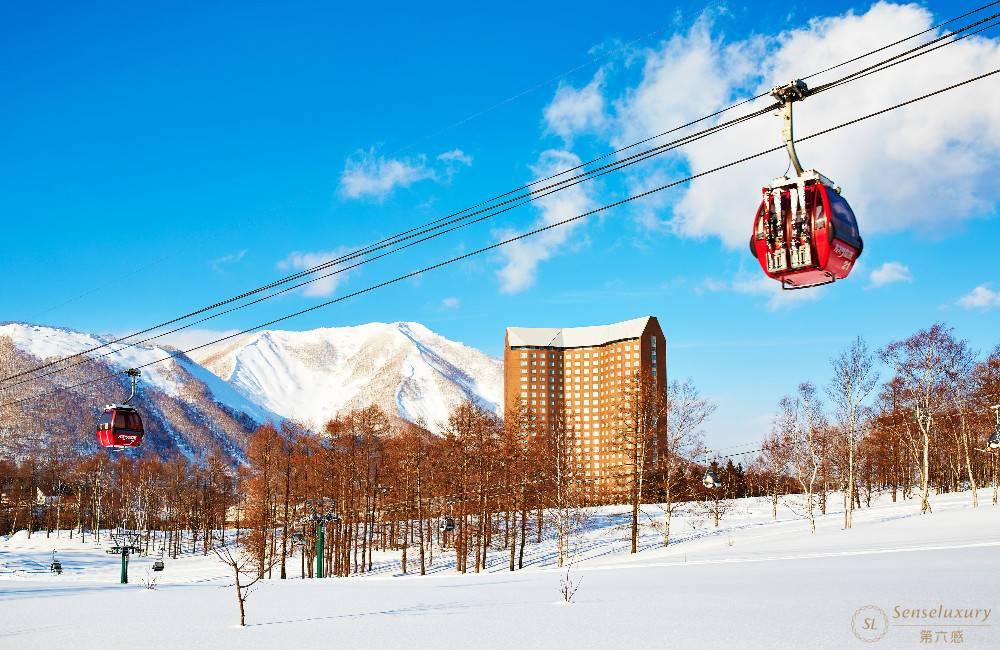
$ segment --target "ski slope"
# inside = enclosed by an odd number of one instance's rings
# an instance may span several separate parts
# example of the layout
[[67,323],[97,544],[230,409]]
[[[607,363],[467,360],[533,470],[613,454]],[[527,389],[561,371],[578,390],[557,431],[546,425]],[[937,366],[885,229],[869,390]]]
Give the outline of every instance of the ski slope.
[[[417,576],[416,553],[411,549],[410,575],[401,574],[398,553],[378,553],[370,575],[323,580],[299,580],[299,557],[289,561],[290,580],[265,580],[247,602],[247,628],[240,629],[231,579],[216,559],[195,554],[168,561],[155,591],[140,586],[154,558],[134,557],[130,573],[134,584],[118,586],[118,556],[107,555],[95,540],[20,533],[0,542],[0,648],[101,647],[183,647],[195,644],[216,648],[421,648],[462,646],[480,648],[772,648],[919,647],[922,632],[950,640],[957,631],[965,648],[1000,648],[1000,602],[996,579],[1000,572],[1000,507],[991,505],[989,490],[980,492],[980,507],[973,511],[969,492],[934,497],[934,514],[920,516],[918,502],[881,499],[873,508],[857,511],[853,530],[842,530],[842,511],[821,516],[814,536],[793,500],[780,506],[778,521],[772,521],[768,500],[736,500],[716,530],[697,504],[687,505],[673,523],[673,543],[664,549],[657,525],[663,515],[655,505],[644,506],[641,552],[628,554],[627,507],[593,508],[574,537],[571,579],[580,583],[573,604],[564,604],[558,590],[564,570],[555,568],[555,540],[527,544],[524,571],[508,572],[506,551],[492,551],[485,573],[456,575],[453,555],[436,548],[430,576]],[[889,624],[884,638],[872,644],[856,638],[854,614],[867,605],[885,611]],[[890,618],[904,609],[936,611],[940,608],[978,610],[977,620]],[[57,549],[66,572],[56,577],[47,571],[52,549]]]

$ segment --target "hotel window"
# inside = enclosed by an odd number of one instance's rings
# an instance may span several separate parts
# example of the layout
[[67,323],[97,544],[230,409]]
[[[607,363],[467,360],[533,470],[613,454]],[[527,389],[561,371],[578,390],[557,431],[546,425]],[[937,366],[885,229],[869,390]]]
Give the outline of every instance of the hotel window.
[[526,398],[528,397],[528,393],[526,392],[522,392],[521,395],[522,398]]

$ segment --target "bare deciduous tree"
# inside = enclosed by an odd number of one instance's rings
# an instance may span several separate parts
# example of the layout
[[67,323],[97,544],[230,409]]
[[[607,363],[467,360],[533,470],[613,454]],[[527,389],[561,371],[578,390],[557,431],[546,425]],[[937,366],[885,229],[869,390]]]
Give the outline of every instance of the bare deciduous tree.
[[232,571],[234,579],[234,587],[238,602],[241,626],[245,626],[246,610],[246,601],[253,592],[253,586],[262,579],[265,571],[269,569],[277,562],[277,558],[272,558],[262,571],[254,554],[246,549],[243,545],[231,544],[227,545],[223,544],[213,549],[218,559]]
[[845,499],[846,503],[844,528],[851,528],[856,488],[855,455],[864,416],[864,403],[872,393],[878,381],[878,376],[874,366],[874,359],[864,340],[858,336],[849,348],[832,360],[833,377],[826,390],[832,400],[837,421],[843,433],[847,453],[846,484]]
[[683,382],[674,381],[669,384],[665,408],[667,420],[666,433],[657,449],[656,467],[659,487],[663,500],[661,507],[665,515],[663,526],[663,545],[668,546],[670,542],[670,524],[678,503],[678,492],[684,484],[687,475],[686,468],[702,443],[702,426],[716,410],[717,405],[702,396],[689,378]]
[[928,513],[932,510],[929,498],[932,435],[936,416],[944,410],[944,384],[946,377],[946,349],[953,340],[951,329],[939,323],[926,330],[922,330],[902,341],[893,342],[881,351],[883,360],[894,367],[901,389],[901,397],[908,405],[916,421],[920,434],[919,443],[913,444],[918,454],[920,473],[921,513]]

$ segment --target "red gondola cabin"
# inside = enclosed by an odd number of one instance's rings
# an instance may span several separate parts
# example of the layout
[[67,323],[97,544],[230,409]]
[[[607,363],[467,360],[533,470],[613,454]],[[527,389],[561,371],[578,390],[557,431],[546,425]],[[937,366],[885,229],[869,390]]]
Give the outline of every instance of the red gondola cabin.
[[816,172],[808,171],[795,179],[782,179],[763,189],[763,199],[756,215],[750,242],[750,250],[768,276],[781,282],[784,289],[798,289],[830,283],[848,276],[863,249],[863,244],[854,213],[848,204],[832,186],[832,182]]
[[137,447],[141,444],[144,433],[142,421],[138,412],[134,408],[124,405],[110,405],[105,408],[97,427],[96,435],[98,443],[103,447],[114,448]]

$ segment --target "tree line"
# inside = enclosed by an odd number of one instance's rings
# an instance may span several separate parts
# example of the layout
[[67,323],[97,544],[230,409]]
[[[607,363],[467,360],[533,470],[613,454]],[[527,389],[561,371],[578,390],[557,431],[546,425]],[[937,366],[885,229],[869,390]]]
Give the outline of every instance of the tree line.
[[[518,400],[503,417],[472,401],[456,406],[439,437],[416,424],[391,417],[375,406],[349,411],[328,422],[318,436],[295,427],[260,426],[247,440],[244,465],[230,466],[217,454],[203,462],[124,457],[35,455],[0,461],[0,535],[24,528],[34,534],[101,534],[101,529],[123,526],[143,531],[149,549],[208,554],[215,543],[234,538],[247,551],[257,577],[313,576],[318,552],[316,517],[324,520],[324,576],[344,576],[375,571],[377,559],[396,558],[402,571],[426,574],[446,549],[458,572],[478,572],[499,562],[512,572],[525,567],[527,546],[552,539],[560,567],[573,553],[574,535],[586,522],[590,505],[626,504],[632,553],[638,550],[643,504],[655,504],[663,516],[655,521],[665,545],[671,542],[671,520],[680,508],[699,507],[717,526],[734,498],[766,495],[776,518],[780,502],[800,509],[814,531],[817,513],[826,513],[832,494],[842,499],[848,529],[855,509],[869,506],[879,493],[918,500],[922,512],[932,512],[932,493],[971,489],[972,505],[978,505],[977,486],[993,485],[993,504],[997,502],[997,456],[986,445],[995,424],[989,406],[1000,401],[1000,348],[981,358],[949,328],[939,324],[874,351],[860,338],[831,360],[829,379],[821,385],[806,381],[779,403],[768,436],[751,452],[706,456],[703,426],[716,408],[690,381],[672,381],[661,394],[650,377],[636,373],[612,404],[610,447],[617,463],[600,477],[584,472],[591,458],[570,419],[557,414],[549,428],[536,431],[533,409]],[[708,487],[703,479],[709,470],[718,478],[718,487]]]

